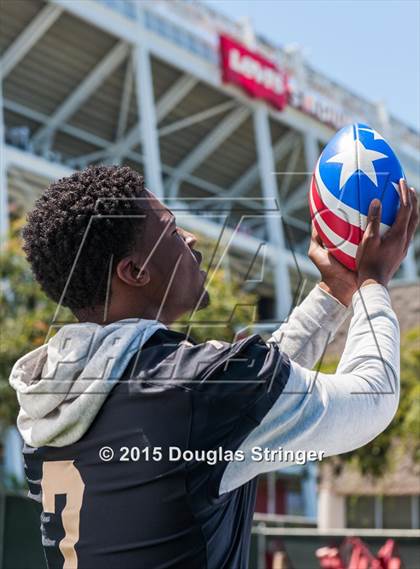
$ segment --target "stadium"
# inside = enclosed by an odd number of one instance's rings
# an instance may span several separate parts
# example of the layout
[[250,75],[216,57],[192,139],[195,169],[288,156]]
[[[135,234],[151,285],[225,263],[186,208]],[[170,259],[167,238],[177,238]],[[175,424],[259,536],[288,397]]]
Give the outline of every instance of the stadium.
[[[285,320],[296,303],[318,278],[318,272],[307,257],[310,234],[308,191],[311,176],[323,147],[340,127],[355,121],[368,124],[386,137],[399,157],[410,185],[420,189],[419,133],[392,115],[383,103],[376,104],[362,98],[312,67],[298,47],[273,45],[247,23],[239,24],[201,3],[178,0],[135,2],[128,0],[33,0],[24,2],[4,1],[2,7],[0,43],[1,93],[1,235],[7,236],[11,219],[26,213],[49,182],[92,164],[121,164],[144,173],[146,185],[175,212],[183,226],[222,244],[224,265],[238,276],[258,298],[258,319],[253,328],[264,331]],[[291,468],[285,475],[268,474],[260,485],[254,531],[253,568],[272,568],[279,540],[288,547],[289,556],[299,559],[305,539],[308,548],[352,535],[345,510],[337,495],[317,491],[317,467],[311,463]],[[376,547],[388,537],[400,538],[407,551],[407,560],[416,558],[412,540],[419,536],[419,489],[413,480],[408,503],[410,526],[384,526],[378,517],[382,502],[375,502],[372,524],[357,533]],[[420,237],[418,233],[393,284],[397,298],[401,289],[408,293],[398,301],[404,311],[408,296],[416,313],[420,262]],[[16,430],[10,429],[3,438],[3,468],[20,480],[23,476]],[[19,517],[26,510],[16,496],[4,501],[0,493],[0,534]],[[4,560],[19,554],[17,541],[10,533],[9,551],[3,550]],[[26,515],[25,528],[33,523],[33,513]],[[25,558],[18,567],[31,567]]]

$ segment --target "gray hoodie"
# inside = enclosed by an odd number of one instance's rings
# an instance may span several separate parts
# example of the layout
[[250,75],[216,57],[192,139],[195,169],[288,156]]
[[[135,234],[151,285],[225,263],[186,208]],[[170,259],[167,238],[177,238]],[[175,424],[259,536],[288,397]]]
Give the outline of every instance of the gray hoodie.
[[133,356],[155,331],[166,326],[157,321],[142,319],[126,319],[104,326],[92,323],[72,324],[63,326],[55,336],[46,344],[25,355],[15,363],[10,376],[10,384],[16,390],[20,408],[17,425],[24,440],[28,445],[35,447],[47,445],[58,447],[72,444],[82,437],[93,421],[105,400]]

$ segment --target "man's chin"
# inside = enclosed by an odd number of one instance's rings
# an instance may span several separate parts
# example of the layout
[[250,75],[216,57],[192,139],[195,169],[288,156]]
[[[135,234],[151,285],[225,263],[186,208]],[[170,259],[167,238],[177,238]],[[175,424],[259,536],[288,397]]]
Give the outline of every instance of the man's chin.
[[200,302],[198,306],[197,310],[201,310],[206,308],[210,303],[210,296],[207,290],[204,290],[201,295]]

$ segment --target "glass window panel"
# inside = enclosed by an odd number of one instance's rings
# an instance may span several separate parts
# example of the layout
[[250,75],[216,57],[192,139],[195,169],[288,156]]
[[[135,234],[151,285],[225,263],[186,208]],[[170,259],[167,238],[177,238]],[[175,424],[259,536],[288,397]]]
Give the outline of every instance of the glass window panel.
[[411,496],[384,496],[383,501],[383,528],[388,529],[410,529],[412,524],[411,503]]
[[375,498],[374,496],[350,496],[346,498],[346,526],[349,528],[374,528],[375,526],[374,506]]

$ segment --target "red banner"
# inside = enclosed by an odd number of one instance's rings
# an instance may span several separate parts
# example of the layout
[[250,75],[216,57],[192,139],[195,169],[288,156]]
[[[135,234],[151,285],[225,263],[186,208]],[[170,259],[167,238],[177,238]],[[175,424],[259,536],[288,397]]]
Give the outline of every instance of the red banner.
[[285,107],[288,101],[288,94],[287,75],[272,62],[259,54],[251,51],[241,44],[229,37],[222,35],[220,38],[220,47],[222,71],[222,75],[224,83],[232,83],[238,85],[254,98],[263,99],[269,102],[278,109],[281,110]]

